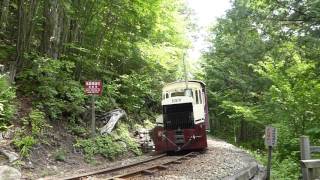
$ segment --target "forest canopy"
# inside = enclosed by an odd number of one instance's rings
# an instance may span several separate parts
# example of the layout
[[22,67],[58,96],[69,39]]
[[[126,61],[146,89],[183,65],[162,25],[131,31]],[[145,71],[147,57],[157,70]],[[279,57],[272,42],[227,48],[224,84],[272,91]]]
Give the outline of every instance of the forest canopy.
[[205,80],[208,86],[209,92],[210,111],[214,126],[213,131],[215,135],[222,137],[251,149],[264,149],[262,138],[264,131],[264,126],[270,124],[278,128],[279,134],[279,140],[275,158],[277,161],[274,173],[276,179],[298,179],[299,140],[300,135],[309,135],[315,143],[319,143],[320,135],[320,72],[319,53],[320,43],[319,39],[320,31],[318,18],[320,14],[319,9],[320,5],[319,1],[295,1],[291,0],[275,1],[259,0],[255,1],[243,0],[234,0],[232,9],[228,10],[226,16],[219,19],[217,23],[211,28],[209,40],[211,47],[203,56],[203,66],[205,70]]
[[[134,154],[140,154],[140,150],[128,131],[136,125],[155,120],[155,114],[161,112],[160,104],[161,88],[165,82],[176,80],[181,74],[177,69],[181,68],[182,57],[191,44],[187,36],[188,31],[192,31],[190,17],[190,12],[182,0],[33,0],[0,0],[0,63],[2,71],[0,75],[0,132],[4,131],[10,128],[15,130],[12,146],[19,150],[22,157],[29,157],[36,145],[47,144],[51,138],[51,134],[68,133],[72,135],[74,147],[83,150],[87,160],[91,160],[93,156],[99,154],[111,159],[121,155],[126,151],[117,140],[123,141]],[[97,119],[102,114],[114,109],[120,108],[124,110],[128,117],[115,133],[117,137],[100,136],[96,138],[90,138],[90,98],[84,92],[84,84],[85,80],[101,80],[104,86],[102,96],[96,99],[96,109]],[[53,132],[53,126],[58,126],[59,131]],[[103,122],[98,120],[98,124]]]
[[178,74],[176,70],[181,63],[183,54],[190,44],[186,36],[187,31],[188,17],[186,8],[182,1],[170,0],[154,0],[150,1],[136,0],[132,1],[122,0],[43,0],[1,0],[0,61],[10,73],[10,81],[16,83],[18,96],[27,96],[32,98],[33,106],[45,112],[50,119],[60,119],[64,114],[67,119],[77,119],[84,112],[86,98],[83,93],[83,84],[85,80],[100,79],[104,81],[105,87],[103,97],[99,98],[98,105],[99,110],[105,111],[113,107],[119,106],[132,113],[148,111],[153,108],[158,108],[159,96],[159,90],[164,82],[175,80]]

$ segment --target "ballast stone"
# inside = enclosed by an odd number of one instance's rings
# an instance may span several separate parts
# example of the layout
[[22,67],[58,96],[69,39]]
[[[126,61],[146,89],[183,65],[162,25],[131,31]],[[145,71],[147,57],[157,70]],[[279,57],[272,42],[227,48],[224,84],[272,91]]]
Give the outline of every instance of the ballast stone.
[[4,166],[0,166],[0,180],[17,180],[21,179],[21,175],[20,171],[12,167],[6,165]]

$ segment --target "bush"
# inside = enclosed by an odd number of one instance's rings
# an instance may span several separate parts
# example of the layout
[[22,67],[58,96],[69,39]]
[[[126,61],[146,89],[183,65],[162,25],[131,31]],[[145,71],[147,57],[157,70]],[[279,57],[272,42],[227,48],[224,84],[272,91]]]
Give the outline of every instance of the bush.
[[69,132],[77,136],[81,136],[84,137],[88,135],[89,134],[86,128],[80,125],[73,123],[69,123],[68,128],[68,132]]
[[83,86],[79,82],[74,80],[73,73],[75,66],[73,62],[66,60],[62,59],[58,61],[48,58],[40,57],[36,57],[32,62],[32,68],[27,69],[21,73],[21,74],[18,78],[18,80],[21,85],[20,90],[27,95],[35,97],[35,103],[36,107],[43,111],[51,119],[59,119],[64,115],[68,117],[76,117],[80,115],[84,110],[84,106],[85,98],[83,90]]
[[122,154],[125,150],[124,148],[120,146],[117,142],[115,142],[111,136],[101,136],[91,139],[86,139],[78,140],[76,144],[74,145],[75,147],[83,149],[84,153],[85,153],[85,157],[87,161],[91,161],[93,157],[94,156],[99,154],[107,158],[112,159]]
[[31,124],[31,131],[34,136],[39,136],[45,128],[46,127],[48,127],[48,125],[46,125],[45,116],[45,114],[39,110],[37,109],[33,110],[32,110],[29,116],[29,120]]
[[36,144],[37,144],[38,141],[32,136],[26,135],[28,136],[21,137],[19,136],[14,139],[14,141],[13,141],[15,146],[16,146],[20,149],[20,153],[22,157],[28,157],[30,153],[32,147]]
[[[272,156],[271,178],[272,179],[278,180],[295,179],[299,179],[300,171],[299,172],[300,167],[296,158],[291,158],[297,156],[294,154],[284,159],[282,159],[281,155],[282,154],[278,152],[280,150],[275,150],[275,151]],[[250,154],[255,157],[255,159],[266,167],[267,167],[267,160],[268,158],[265,152],[261,151],[249,151]]]
[[272,172],[272,179],[277,179],[275,180],[281,179],[285,180],[286,179],[299,179],[300,171],[300,166],[297,160],[296,160],[289,157],[288,158],[281,161],[280,160],[276,160],[273,162],[274,164],[272,168],[273,168],[271,172]]
[[54,154],[54,159],[57,161],[65,161],[66,157],[66,151],[62,149],[58,149]]
[[116,130],[117,134],[119,135],[120,141],[124,142],[127,146],[128,149],[133,152],[137,155],[141,155],[141,151],[138,144],[130,135],[129,130],[128,132],[129,127],[128,126],[124,124],[120,124],[118,128]]
[[12,87],[10,85],[7,79],[7,76],[5,75],[0,75],[0,130],[5,130],[7,125],[10,123],[10,120],[13,116],[15,111],[15,107],[13,101],[15,97],[15,89]]
[[20,150],[20,154],[24,157],[28,157],[31,150],[34,145],[38,143],[39,139],[42,134],[43,131],[50,126],[46,124],[45,115],[43,112],[37,109],[33,109],[30,113],[28,117],[22,119],[23,123],[23,128],[17,131],[14,138],[14,145]]
[[128,150],[129,150],[136,154],[140,156],[141,152],[138,145],[130,135],[127,126],[123,125],[120,125],[118,129],[116,130],[116,134],[112,135],[103,136],[99,136],[95,138],[77,140],[77,142],[74,146],[78,148],[80,148],[84,151],[86,160],[91,161],[93,157],[94,156],[99,154],[109,159],[114,159],[119,156],[123,154]]

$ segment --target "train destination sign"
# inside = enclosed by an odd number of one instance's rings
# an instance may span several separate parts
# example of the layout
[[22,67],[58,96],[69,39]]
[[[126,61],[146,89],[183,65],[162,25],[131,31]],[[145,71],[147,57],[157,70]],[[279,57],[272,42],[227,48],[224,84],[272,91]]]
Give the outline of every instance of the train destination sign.
[[277,140],[277,132],[276,128],[275,128],[271,126],[267,126],[265,130],[265,144],[266,146],[270,146],[272,147],[276,146]]
[[102,90],[103,86],[102,87],[102,82],[101,80],[97,80],[95,81],[85,81],[85,93],[91,95],[100,95],[102,94]]

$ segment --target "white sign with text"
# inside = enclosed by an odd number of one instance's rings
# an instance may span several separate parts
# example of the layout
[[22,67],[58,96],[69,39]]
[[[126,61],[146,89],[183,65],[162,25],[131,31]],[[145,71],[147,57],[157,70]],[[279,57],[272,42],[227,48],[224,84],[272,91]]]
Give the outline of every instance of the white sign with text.
[[277,129],[271,126],[266,126],[265,133],[265,144],[266,146],[270,146],[272,147],[276,146],[277,140]]

